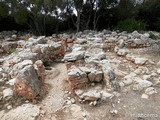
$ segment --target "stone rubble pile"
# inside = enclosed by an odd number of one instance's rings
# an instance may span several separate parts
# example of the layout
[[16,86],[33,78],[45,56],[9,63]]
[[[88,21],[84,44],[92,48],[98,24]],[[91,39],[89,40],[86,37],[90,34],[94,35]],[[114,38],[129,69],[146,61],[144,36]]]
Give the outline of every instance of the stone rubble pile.
[[[20,95],[30,100],[34,99],[37,95],[39,95],[41,91],[41,87],[44,83],[45,77],[45,69],[44,64],[45,62],[54,61],[58,58],[63,57],[64,53],[64,49],[61,41],[57,38],[56,42],[52,37],[42,37],[44,36],[37,37],[33,37],[35,36],[31,37],[26,41],[19,40],[17,43],[16,51],[5,57],[1,58],[0,73],[0,89],[2,89],[2,92],[0,93],[2,100],[5,100],[8,96],[12,101],[12,97],[16,94]],[[9,49],[13,49],[12,47]]]
[[[132,33],[128,33],[124,32],[120,33],[108,31],[97,32],[89,31],[83,31],[85,32],[80,32],[76,35],[76,39],[73,42],[72,46],[68,52],[67,51],[63,59],[66,63],[66,66],[68,70],[68,80],[70,83],[71,87],[74,91],[80,101],[90,101],[90,104],[96,104],[97,100],[104,100],[103,93],[109,96],[115,96],[108,90],[113,86],[118,90],[118,86],[122,87],[123,86],[128,86],[133,84],[133,90],[139,91],[148,89],[154,84],[145,78],[141,78],[136,75],[129,74],[121,71],[115,68],[110,64],[112,61],[108,59],[107,51],[111,51],[116,53],[118,58],[118,56],[122,57],[128,61],[132,62],[137,66],[141,66],[145,65],[150,64],[148,59],[144,57],[138,55],[131,52],[130,49],[148,47],[152,46],[152,44],[156,44],[156,41],[150,38],[148,33],[141,34],[136,31]],[[118,79],[118,74],[123,74],[124,78],[120,78],[123,79],[117,85],[112,85]],[[100,83],[104,85],[99,91],[95,89]],[[153,91],[150,93],[155,93],[156,89],[150,89]],[[81,93],[76,93],[77,90]],[[87,91],[82,91],[85,89]],[[117,71],[119,72],[117,75]]]
[[1,32],[0,33],[0,54],[5,53],[10,53],[14,52],[17,47],[21,47],[22,46],[18,46],[22,43],[26,43],[25,42],[30,36],[31,35],[26,33],[14,31],[3,31]]
[[[156,89],[152,88],[153,83],[150,81],[148,76],[145,76],[144,79],[140,78],[133,74],[129,74],[116,69],[110,64],[115,61],[113,59],[109,61],[107,52],[111,51],[112,52],[116,53],[117,57],[121,57],[126,59],[126,61],[132,61],[135,65],[140,66],[147,65],[148,59],[137,55],[132,53],[130,49],[135,48],[149,47],[156,42],[150,38],[148,33],[141,34],[136,31],[131,33],[123,32],[119,33],[105,30],[101,32],[98,32],[86,30],[86,31],[75,34],[68,34],[66,33],[58,35],[58,39],[55,34],[49,37],[42,36],[38,37],[33,36],[25,38],[24,36],[17,35],[16,32],[7,33],[10,35],[5,35],[5,33],[0,33],[0,42],[2,43],[0,46],[0,53],[7,52],[14,49],[16,51],[6,57],[0,59],[0,88],[2,92],[0,92],[0,99],[4,99],[7,97],[13,96],[14,93],[18,94],[28,99],[34,99],[41,91],[41,87],[44,83],[45,77],[45,69],[44,64],[45,62],[61,60],[61,62],[65,62],[68,74],[68,80],[74,92],[77,96],[80,101],[90,101],[90,104],[96,105],[97,100],[105,100],[114,96],[108,89],[112,89],[113,84],[117,79],[118,75],[123,76],[122,81],[118,83],[121,87],[130,85],[134,82],[133,90],[140,90],[145,89],[145,92],[143,96],[151,94],[156,93]],[[158,69],[156,75],[151,76],[158,76],[160,72]],[[119,62],[116,59],[115,60],[116,64]],[[135,73],[140,72],[138,69]],[[85,91],[82,90],[85,88]]]

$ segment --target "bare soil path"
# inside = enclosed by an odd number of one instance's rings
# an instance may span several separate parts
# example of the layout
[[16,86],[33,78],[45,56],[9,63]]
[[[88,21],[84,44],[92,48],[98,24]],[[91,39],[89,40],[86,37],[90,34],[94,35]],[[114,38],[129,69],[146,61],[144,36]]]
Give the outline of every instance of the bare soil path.
[[66,64],[59,63],[58,64],[54,64],[50,66],[51,70],[46,70],[46,79],[45,84],[46,82],[46,88],[48,93],[41,103],[40,104],[42,111],[44,110],[45,113],[44,116],[39,118],[39,119],[44,120],[44,119],[47,120],[54,120],[54,113],[59,109],[63,107],[64,101],[64,94],[65,94],[64,92],[68,84],[66,81],[67,77],[67,71],[65,65]]

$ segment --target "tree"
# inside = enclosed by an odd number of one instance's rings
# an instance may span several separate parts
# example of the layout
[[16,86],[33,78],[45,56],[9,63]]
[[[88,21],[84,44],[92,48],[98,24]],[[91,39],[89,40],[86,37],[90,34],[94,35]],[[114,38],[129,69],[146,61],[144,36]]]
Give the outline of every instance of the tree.
[[146,23],[148,24],[148,29],[155,30],[160,30],[160,11],[159,13],[160,7],[160,1],[158,0],[147,0],[140,6],[139,11],[137,17],[137,19],[143,20],[147,22]]
[[6,17],[8,15],[9,9],[8,11],[8,6],[6,5],[4,1],[0,1],[0,18]]

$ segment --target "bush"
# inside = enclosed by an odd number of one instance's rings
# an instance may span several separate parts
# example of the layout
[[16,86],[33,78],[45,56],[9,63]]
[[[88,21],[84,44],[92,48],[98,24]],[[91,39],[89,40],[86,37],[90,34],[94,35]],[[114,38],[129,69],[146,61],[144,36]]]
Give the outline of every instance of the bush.
[[152,32],[149,33],[150,36],[149,36],[151,39],[158,40],[160,39],[160,36],[156,35]]
[[116,29],[122,31],[132,32],[136,30],[138,31],[145,30],[146,30],[146,28],[147,24],[142,21],[138,20],[138,21],[134,19],[125,19],[127,20],[120,21],[117,26]]

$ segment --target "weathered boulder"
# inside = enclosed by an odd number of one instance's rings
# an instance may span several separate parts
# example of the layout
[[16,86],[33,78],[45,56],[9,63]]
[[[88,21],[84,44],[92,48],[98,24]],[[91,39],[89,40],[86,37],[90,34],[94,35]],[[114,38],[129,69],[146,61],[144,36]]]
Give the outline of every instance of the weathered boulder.
[[37,44],[44,44],[48,41],[45,39],[45,36],[41,36],[37,38],[30,37],[32,38],[29,38],[28,42],[25,44],[25,48],[28,48]]
[[72,68],[68,70],[68,81],[70,82],[71,86],[72,89],[79,88],[86,85],[88,82],[87,74],[79,69],[80,68],[74,67],[70,67]]
[[100,63],[101,68],[102,66],[102,70],[104,74],[104,79],[103,79],[107,87],[109,84],[111,80],[112,82],[115,78],[115,74],[108,60],[101,60]]
[[74,51],[70,53],[65,55],[64,58],[65,61],[71,61],[80,60],[84,58],[85,51]]
[[136,38],[140,38],[141,36],[142,35],[137,32],[139,31],[133,31],[132,34],[133,37]]
[[134,41],[133,42],[138,45],[144,45],[147,41],[146,40],[138,39],[134,39]]
[[21,61],[17,63],[14,65],[13,66],[11,72],[9,72],[9,73],[13,79],[25,66],[32,65],[33,65],[33,62],[30,60],[24,60],[22,61]]
[[34,99],[36,96],[37,95],[40,93],[40,80],[39,82],[37,74],[33,66],[31,65],[27,65],[29,66],[24,67],[18,74],[16,78],[14,86],[14,90],[17,94],[21,95],[26,98],[29,99]]
[[92,101],[101,100],[106,101],[109,99],[107,98],[112,98],[114,95],[108,92],[104,89],[102,89],[102,86],[98,85],[97,86],[89,88],[86,90],[76,89],[75,91],[75,95],[76,93],[77,97],[84,101]]

